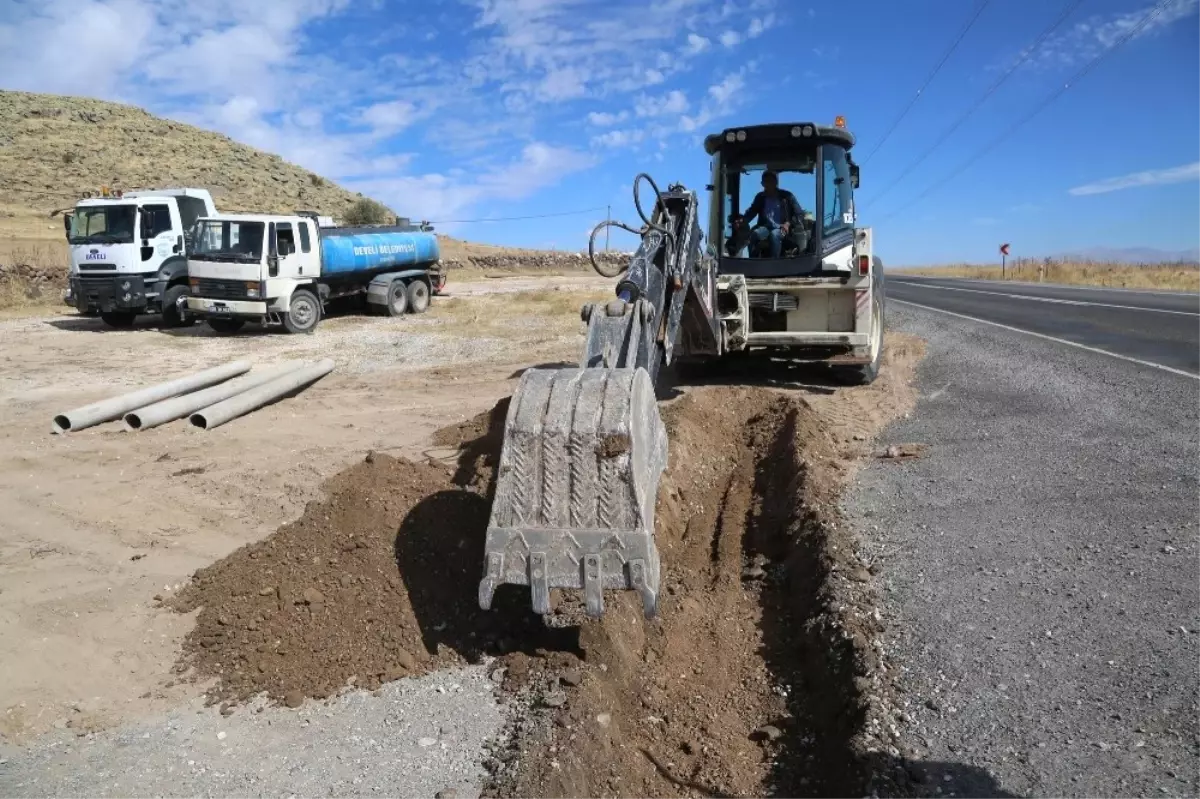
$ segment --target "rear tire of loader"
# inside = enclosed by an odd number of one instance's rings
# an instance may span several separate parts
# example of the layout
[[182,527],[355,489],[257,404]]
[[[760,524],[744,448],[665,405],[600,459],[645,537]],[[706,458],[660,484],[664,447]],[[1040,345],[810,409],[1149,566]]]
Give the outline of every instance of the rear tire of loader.
[[884,314],[881,296],[877,292],[872,303],[872,337],[871,341],[872,361],[868,364],[848,369],[844,372],[848,381],[856,385],[870,385],[878,376],[882,358],[884,330]]

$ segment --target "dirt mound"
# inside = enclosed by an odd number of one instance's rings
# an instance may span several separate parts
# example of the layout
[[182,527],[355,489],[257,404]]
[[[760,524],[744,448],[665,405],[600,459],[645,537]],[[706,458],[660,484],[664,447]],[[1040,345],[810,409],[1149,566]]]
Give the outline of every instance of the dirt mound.
[[261,692],[276,700],[330,696],[352,685],[373,688],[387,681],[492,654],[573,649],[573,633],[546,629],[532,613],[489,615],[475,604],[481,553],[489,509],[486,498],[477,491],[455,485],[453,468],[438,464],[423,464],[374,453],[328,481],[325,500],[310,503],[299,520],[285,525],[265,540],[246,546],[199,572],[170,604],[181,613],[199,609],[197,623],[185,641],[181,666],[195,668],[194,676],[218,678],[210,700],[245,700]]
[[[852,535],[837,517],[836,496],[871,434],[912,403],[907,383],[920,348],[904,337],[888,343],[889,370],[872,386],[810,397],[762,388],[712,386],[692,389],[662,407],[671,439],[670,462],[658,495],[656,540],[663,560],[661,616],[647,623],[632,592],[612,592],[603,620],[585,619],[577,592],[555,591],[556,612],[546,622],[530,613],[528,590],[503,585],[490,612],[476,606],[483,540],[507,400],[471,421],[437,432],[434,444],[460,448],[456,467],[371,455],[328,482],[326,500],[310,503],[302,518],[198,573],[174,603],[180,611],[200,610],[180,665],[194,667],[196,677],[217,677],[213,700],[241,700],[263,691],[277,699],[329,696],[352,683],[366,686],[491,654],[501,658],[503,684],[531,708],[516,715],[508,748],[495,753],[490,796],[860,795],[896,763],[868,749],[887,749],[885,706],[879,702],[881,667],[873,642],[879,624],[872,612],[871,565],[858,560]],[[828,412],[841,398],[857,411],[846,418]]]

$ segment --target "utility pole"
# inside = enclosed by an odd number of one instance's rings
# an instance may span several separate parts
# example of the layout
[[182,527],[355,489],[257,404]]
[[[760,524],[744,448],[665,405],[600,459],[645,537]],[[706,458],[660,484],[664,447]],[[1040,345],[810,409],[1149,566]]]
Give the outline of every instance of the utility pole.
[[606,222],[607,222],[605,230],[605,253],[609,253],[609,237],[611,226],[611,205],[609,204],[606,208]]

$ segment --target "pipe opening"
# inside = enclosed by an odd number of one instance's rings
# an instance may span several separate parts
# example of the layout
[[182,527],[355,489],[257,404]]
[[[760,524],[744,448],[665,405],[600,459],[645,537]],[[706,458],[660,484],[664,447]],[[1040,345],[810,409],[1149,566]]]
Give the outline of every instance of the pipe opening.
[[207,421],[205,417],[202,413],[195,413],[190,415],[189,419],[192,425],[199,427],[202,429],[207,429]]
[[124,421],[130,428],[136,430],[141,428],[142,422],[139,416],[134,411],[125,415]]
[[54,417],[53,423],[57,429],[56,432],[65,432],[71,429],[71,423],[67,415],[58,415]]

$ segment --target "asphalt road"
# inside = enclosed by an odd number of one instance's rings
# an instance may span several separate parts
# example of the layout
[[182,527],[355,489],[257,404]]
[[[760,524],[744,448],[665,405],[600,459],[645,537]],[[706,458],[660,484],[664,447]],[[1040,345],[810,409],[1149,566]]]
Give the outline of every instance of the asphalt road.
[[917,304],[1041,334],[1194,374],[1200,373],[1200,294],[1154,292],[987,281],[929,278],[887,275],[887,298]]
[[[1013,796],[1195,796],[1200,794],[1200,556],[1198,515],[1200,468],[1200,381],[1191,376],[996,326],[1028,326],[1037,332],[1186,372],[1197,372],[1197,298],[1115,292],[889,278],[888,326],[925,337],[929,347],[919,375],[920,402],[912,415],[886,430],[881,446],[911,441],[928,445],[921,457],[906,462],[878,460],[866,468],[845,501],[884,583],[885,656],[895,676],[904,715],[897,720],[906,754],[918,763],[910,769],[922,796],[996,795],[996,787]],[[906,300],[979,318],[992,324],[895,302]],[[995,781],[978,782],[980,769]],[[1081,305],[1043,301],[1066,298]]]

